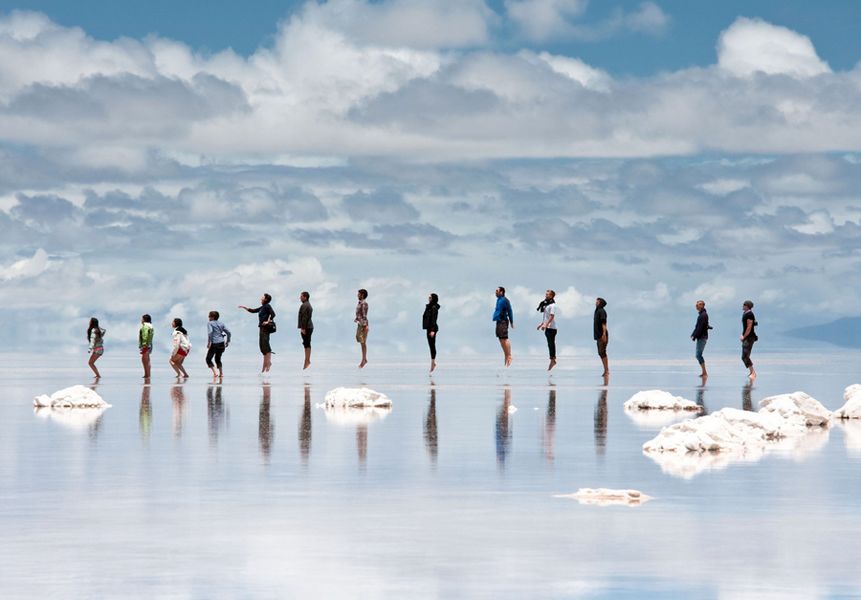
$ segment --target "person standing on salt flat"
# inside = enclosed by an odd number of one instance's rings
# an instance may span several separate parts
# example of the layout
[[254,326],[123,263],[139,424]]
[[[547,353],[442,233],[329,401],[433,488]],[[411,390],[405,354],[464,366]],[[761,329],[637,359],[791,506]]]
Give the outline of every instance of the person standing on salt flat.
[[303,370],[310,368],[311,348],[311,339],[314,327],[312,319],[313,309],[310,303],[310,293],[304,290],[300,295],[300,307],[298,313],[298,327],[301,337],[304,350],[304,359]]
[[756,379],[757,375],[750,357],[753,345],[758,339],[755,328],[758,324],[752,310],[754,303],[747,299],[743,304],[743,314],[742,319],[743,331],[740,340],[742,344],[742,353],[741,357],[745,367],[749,369],[749,379],[752,381]]
[[705,308],[705,302],[702,300],[698,300],[695,305],[698,315],[694,330],[691,335],[691,340],[696,341],[696,358],[701,367],[701,373],[700,377],[704,379],[708,377],[705,361],[703,355],[704,350],[708,340],[709,322],[708,314]]
[[141,356],[141,360],[144,372],[143,378],[148,382],[151,375],[151,353],[153,348],[154,330],[151,321],[151,317],[148,313],[141,316],[141,326],[138,333],[139,351]]
[[435,293],[430,293],[422,318],[422,327],[426,332],[426,336],[431,358],[430,372],[434,372],[436,365],[435,361],[436,355],[436,336],[438,332],[438,314],[440,307],[438,300],[438,295]]
[[90,355],[88,365],[94,373],[97,380],[101,377],[99,370],[94,363],[104,354],[103,339],[106,332],[105,329],[100,328],[98,318],[92,317],[89,323],[87,333],[87,337],[89,344]]
[[547,290],[545,294],[545,298],[540,302],[536,310],[542,313],[542,321],[536,329],[544,331],[548,347],[550,362],[547,371],[552,370],[556,364],[556,346],[555,342],[557,331],[556,321],[555,290]]
[[599,297],[595,301],[596,307],[593,320],[593,337],[596,342],[598,355],[601,358],[604,370],[602,375],[605,379],[609,377],[609,372],[607,352],[608,337],[607,318],[607,314],[605,310],[607,303],[603,298]]
[[276,331],[274,319],[276,314],[271,304],[272,297],[269,293],[264,293],[261,298],[261,306],[253,309],[240,304],[239,308],[245,310],[250,313],[254,313],[258,314],[259,342],[259,347],[260,351],[263,356],[263,362],[261,373],[265,373],[269,371],[271,367],[271,355],[273,354],[270,343],[270,334]]
[[366,289],[359,289],[357,293],[358,301],[356,308],[354,321],[357,325],[356,336],[356,340],[361,346],[362,358],[358,368],[363,368],[367,363],[367,338],[369,330],[368,313],[368,305],[367,301],[368,293]]
[[210,311],[208,314],[207,337],[207,353],[205,359],[207,365],[212,371],[214,380],[223,378],[222,355],[231,341],[231,333],[224,324],[219,321],[220,315],[219,311]]
[[495,323],[495,334],[499,341],[504,354],[504,363],[506,367],[510,366],[512,360],[511,347],[509,337],[509,327],[514,328],[512,307],[509,301],[505,296],[505,288],[499,285],[495,292],[497,300],[492,319]]
[[183,363],[191,348],[191,345],[187,335],[187,331],[183,326],[183,322],[181,318],[173,318],[171,325],[173,329],[171,355],[169,359],[169,363],[177,375],[177,379],[190,377],[184,368]]

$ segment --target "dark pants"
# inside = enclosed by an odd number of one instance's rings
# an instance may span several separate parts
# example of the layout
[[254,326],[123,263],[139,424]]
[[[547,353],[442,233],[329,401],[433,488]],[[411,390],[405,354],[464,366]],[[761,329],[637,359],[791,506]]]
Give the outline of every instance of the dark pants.
[[545,329],[545,334],[547,342],[549,353],[549,357],[552,361],[556,359],[556,345],[555,341],[557,332],[557,330],[548,328],[549,329]]
[[432,331],[427,329],[426,336],[428,345],[430,352],[431,359],[435,361],[436,355],[436,331],[433,336],[431,335]]
[[[222,355],[225,350],[225,343],[214,343],[209,346],[206,356],[206,363],[209,368],[213,368],[213,366],[217,366],[220,372],[222,368],[222,363],[221,359]],[[213,364],[213,358],[214,360],[214,365]]]
[[311,329],[305,329],[306,333],[302,334],[300,333],[302,341],[303,348],[311,348],[311,339],[313,332],[313,328]]
[[270,334],[267,328],[261,327],[259,329],[259,347],[262,354],[265,355],[271,353],[272,351],[269,340]]
[[751,368],[753,364],[750,358],[751,351],[754,344],[754,340],[745,339],[742,343],[742,352],[741,357],[744,364],[747,369]]

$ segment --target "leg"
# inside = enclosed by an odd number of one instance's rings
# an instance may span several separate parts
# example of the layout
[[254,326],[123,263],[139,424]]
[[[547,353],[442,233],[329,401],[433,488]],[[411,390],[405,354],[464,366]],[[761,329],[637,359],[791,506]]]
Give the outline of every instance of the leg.
[[[220,344],[216,346],[214,361],[217,368],[217,377],[223,377],[222,355],[225,349],[224,344]],[[215,374],[215,370],[213,369],[213,370]]]
[[427,329],[426,333],[426,337],[430,353],[431,359],[431,363],[430,372],[433,372],[435,368],[436,348],[435,342],[436,340],[436,332]]
[[510,339],[506,338],[504,341],[503,345],[505,356],[505,363],[506,367],[510,366],[512,359]]
[[89,359],[88,364],[92,371],[93,371],[96,378],[100,378],[100,374],[95,364],[98,359],[101,355],[96,353],[97,352],[92,352]]
[[742,360],[745,366],[745,367],[749,369],[749,379],[753,381],[756,377],[756,373],[754,369],[752,361],[750,358],[751,350],[752,352],[753,341],[744,341],[742,344]]
[[263,373],[268,372],[271,366],[271,352],[272,352],[269,340],[269,332],[265,330],[261,327],[259,330],[259,344],[260,350],[263,356],[263,362],[261,372]]
[[185,369],[184,368],[183,364],[185,359],[185,356],[178,356],[177,365],[177,366],[183,377],[188,378],[189,376]]
[[365,342],[360,342],[362,358],[359,367],[359,368],[363,368],[367,363],[367,346]]
[[145,349],[141,356],[142,363],[144,371],[144,379],[150,379],[151,374],[150,353],[148,349]]
[[548,367],[548,371],[552,370],[556,364],[556,346],[555,341],[557,330],[555,329],[545,329],[545,335],[547,342],[550,362]]
[[181,373],[177,365],[177,361],[178,357],[177,355],[172,355],[169,359],[169,364],[179,378],[181,375]]
[[303,370],[309,368],[311,363],[310,359],[311,357],[311,337],[314,330],[306,330],[306,333],[302,335],[302,339],[304,351],[304,357]]
[[210,344],[207,350],[207,353],[205,359],[206,364],[208,368],[212,370],[214,378],[217,374],[213,361],[215,354],[215,348],[213,344]]
[[701,377],[705,378],[708,376],[704,359],[703,354],[707,341],[705,338],[701,338],[696,341],[696,358],[698,362],[701,367]]
[[602,361],[603,369],[602,377],[609,377],[609,372],[608,359],[606,350],[607,346],[607,342],[603,340],[599,339],[597,343],[598,354]]

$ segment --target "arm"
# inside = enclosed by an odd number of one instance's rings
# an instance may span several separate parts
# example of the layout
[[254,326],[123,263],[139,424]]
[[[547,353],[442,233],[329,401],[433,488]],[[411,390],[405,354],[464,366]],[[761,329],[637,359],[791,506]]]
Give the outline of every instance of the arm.
[[225,347],[229,345],[231,338],[231,334],[230,330],[225,327],[227,326],[223,326],[224,338]]
[[95,339],[95,331],[91,329],[89,337],[89,350],[92,351],[94,347]]
[[705,319],[703,314],[699,314],[696,322],[695,327],[691,335],[691,339],[693,340],[697,339],[703,335],[705,326]]
[[747,322],[746,327],[744,332],[740,338],[741,341],[743,341],[750,335],[753,325],[753,319],[748,319]]
[[508,315],[509,321],[511,327],[514,328],[514,325],[513,312],[510,301],[506,299],[508,311]]

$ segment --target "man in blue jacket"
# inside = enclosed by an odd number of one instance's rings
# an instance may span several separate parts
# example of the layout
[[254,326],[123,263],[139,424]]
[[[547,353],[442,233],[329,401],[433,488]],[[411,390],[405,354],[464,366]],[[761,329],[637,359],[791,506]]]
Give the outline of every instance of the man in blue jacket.
[[705,306],[704,300],[698,300],[695,305],[698,312],[698,315],[695,327],[691,335],[691,339],[696,342],[696,358],[701,367],[702,372],[700,376],[704,379],[708,377],[703,354],[704,349],[708,340],[709,322],[709,318]]
[[509,327],[514,329],[513,314],[510,302],[505,296],[505,287],[498,286],[495,293],[497,300],[492,319],[495,323],[495,332],[504,353],[506,367],[510,366],[512,361],[510,340],[509,339]]

